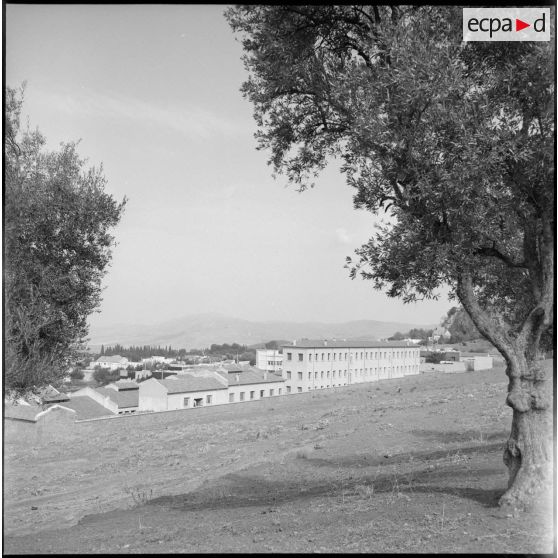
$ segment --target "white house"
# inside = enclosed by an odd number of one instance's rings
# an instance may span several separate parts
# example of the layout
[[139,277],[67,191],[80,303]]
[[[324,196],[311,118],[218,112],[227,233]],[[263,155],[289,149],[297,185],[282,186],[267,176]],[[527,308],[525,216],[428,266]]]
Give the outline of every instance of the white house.
[[302,340],[293,345],[283,345],[283,376],[287,393],[305,392],[311,390],[343,386],[357,383],[396,378],[419,373],[420,357],[420,348],[402,342],[315,340]]
[[261,370],[266,370],[270,372],[280,372],[282,369],[283,358],[283,354],[277,349],[258,349],[256,352],[256,367]]
[[102,356],[92,363],[92,367],[99,366],[102,368],[113,370],[116,370],[120,368],[125,368],[129,362],[128,358],[117,355],[111,356]]
[[223,404],[227,402],[227,381],[214,372],[210,374],[205,375],[199,374],[182,374],[163,379],[152,378],[141,383],[139,389],[139,411],[160,411],[182,409]]
[[89,397],[107,409],[116,414],[132,414],[138,412],[139,394],[139,384],[132,381],[120,380],[105,387],[94,388],[88,387],[82,388],[70,394],[70,399],[81,396],[85,396]]

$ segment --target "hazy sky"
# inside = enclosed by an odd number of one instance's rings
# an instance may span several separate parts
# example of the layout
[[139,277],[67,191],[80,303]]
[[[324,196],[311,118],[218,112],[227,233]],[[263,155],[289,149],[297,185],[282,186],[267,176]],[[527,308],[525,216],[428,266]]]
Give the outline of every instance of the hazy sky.
[[150,323],[196,313],[215,312],[253,320],[334,321],[373,319],[435,324],[451,305],[447,300],[406,305],[373,289],[369,282],[349,279],[344,259],[370,237],[375,217],[364,211],[353,210],[352,193],[333,164],[324,172],[315,189],[300,194],[281,177],[273,181],[265,153],[256,151],[251,107],[238,90],[246,75],[240,58],[241,50],[222,14],[225,6],[205,5],[6,5],[6,81],[11,87],[27,81],[24,115],[46,135],[50,146],[81,138],[80,152],[93,165],[103,164],[110,194],[130,201],[115,233],[118,243],[107,275],[101,313],[91,317],[91,329],[116,323]]

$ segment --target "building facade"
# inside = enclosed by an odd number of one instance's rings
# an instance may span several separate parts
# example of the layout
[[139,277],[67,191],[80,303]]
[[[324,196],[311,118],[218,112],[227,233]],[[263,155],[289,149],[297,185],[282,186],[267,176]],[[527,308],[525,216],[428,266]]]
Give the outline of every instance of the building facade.
[[256,367],[261,370],[266,370],[270,372],[276,373],[280,373],[282,369],[283,359],[283,354],[277,349],[258,349],[256,352]]
[[139,389],[139,411],[160,411],[184,409],[206,406],[218,405],[227,403],[227,385],[225,380],[214,373],[213,375],[197,376],[186,374],[178,376],[172,376],[163,380],[152,378],[141,383]]
[[285,381],[286,393],[299,393],[308,391],[401,377],[413,374],[419,374],[420,351],[418,347],[402,342],[391,342],[365,341],[357,342],[317,340],[302,340],[293,345],[283,346],[283,369],[282,374]]

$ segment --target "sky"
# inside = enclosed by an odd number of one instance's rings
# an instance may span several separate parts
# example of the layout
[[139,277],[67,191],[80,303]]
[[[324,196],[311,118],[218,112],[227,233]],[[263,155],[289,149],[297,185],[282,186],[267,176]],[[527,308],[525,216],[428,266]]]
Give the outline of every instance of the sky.
[[443,292],[440,300],[406,304],[372,288],[370,281],[350,280],[344,259],[370,237],[378,218],[366,211],[353,209],[353,193],[333,163],[323,172],[314,189],[299,193],[281,177],[273,179],[266,152],[256,151],[255,126],[250,103],[238,91],[247,74],[241,60],[242,49],[223,16],[224,5],[12,5],[6,5],[6,83],[13,87],[27,81],[24,109],[32,128],[39,127],[53,150],[63,141],[80,140],[79,152],[91,166],[103,165],[108,192],[117,199],[128,198],[123,218],[114,232],[117,242],[110,267],[104,280],[103,303],[90,320],[92,335],[97,328],[122,323],[149,324],[210,311],[254,321],[345,321],[365,319],[428,324],[437,323],[451,306]]

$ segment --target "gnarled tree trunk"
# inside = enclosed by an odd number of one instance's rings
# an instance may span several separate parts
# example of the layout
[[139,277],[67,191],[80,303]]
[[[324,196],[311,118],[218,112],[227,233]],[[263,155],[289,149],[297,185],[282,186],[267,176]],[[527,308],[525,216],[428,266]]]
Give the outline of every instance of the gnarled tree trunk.
[[553,416],[552,409],[553,379],[552,368],[541,361],[536,361],[527,365],[527,369],[518,377],[508,372],[510,379],[507,403],[513,410],[513,416],[511,432],[504,451],[504,462],[508,468],[509,474],[508,488],[500,500],[500,505],[508,505],[519,508],[530,507],[541,502],[546,497],[552,498],[553,490]]

